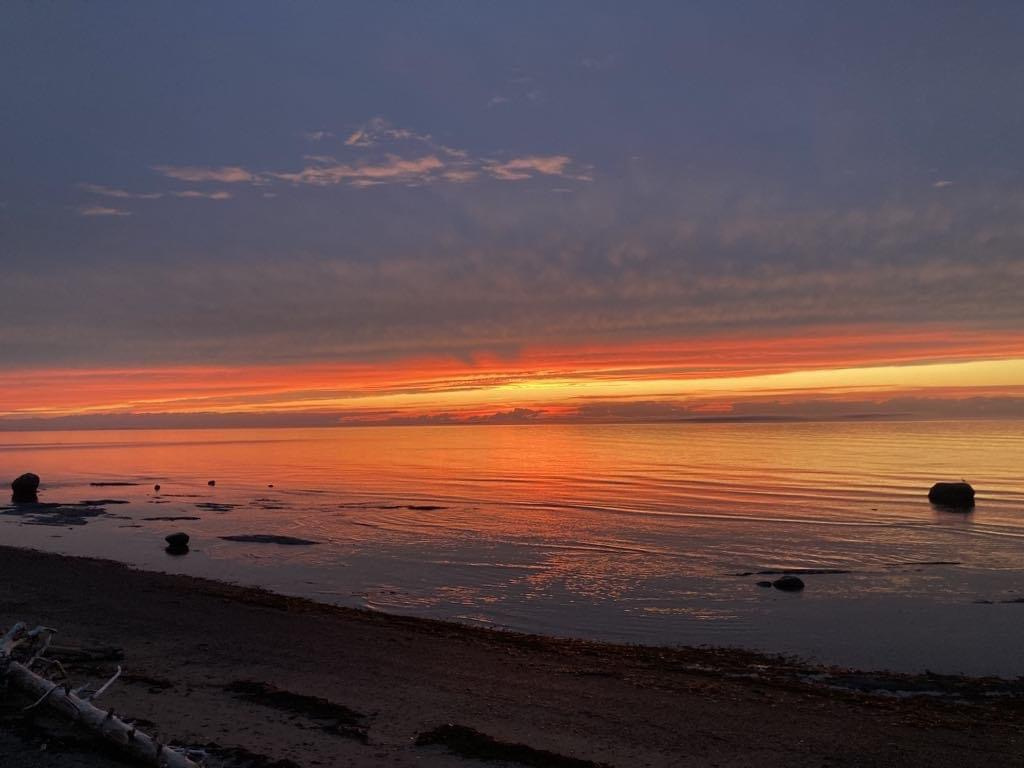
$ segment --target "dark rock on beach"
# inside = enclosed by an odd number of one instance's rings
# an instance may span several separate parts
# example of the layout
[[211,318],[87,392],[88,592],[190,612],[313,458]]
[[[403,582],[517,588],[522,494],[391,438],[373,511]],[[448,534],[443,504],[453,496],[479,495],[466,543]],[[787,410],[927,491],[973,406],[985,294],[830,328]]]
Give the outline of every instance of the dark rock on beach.
[[33,503],[38,501],[38,489],[40,481],[39,476],[33,473],[24,473],[11,482],[12,493],[12,503]]
[[766,580],[756,581],[756,586],[763,588],[769,588],[773,586],[773,582]]
[[975,493],[973,488],[968,482],[939,482],[933,485],[929,492],[928,498],[931,503],[938,506],[960,509],[969,509],[975,506]]
[[165,537],[167,544],[165,551],[169,554],[174,555],[183,555],[189,553],[189,535],[183,532],[176,532]]
[[784,591],[799,591],[804,589],[805,585],[802,579],[796,576],[790,575],[786,575],[774,581],[772,584],[775,588]]

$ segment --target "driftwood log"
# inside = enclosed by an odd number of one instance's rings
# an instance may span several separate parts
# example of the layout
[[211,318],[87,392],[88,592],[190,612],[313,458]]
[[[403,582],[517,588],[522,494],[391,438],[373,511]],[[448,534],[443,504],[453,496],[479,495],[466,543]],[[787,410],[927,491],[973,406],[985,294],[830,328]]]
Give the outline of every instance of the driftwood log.
[[[67,684],[54,682],[32,671],[31,667],[37,662],[41,661],[55,631],[45,627],[37,627],[31,630],[19,621],[0,640],[0,678],[8,685],[26,694],[35,702],[25,709],[43,706],[70,719],[116,747],[123,753],[146,765],[168,768],[198,768],[197,764],[183,754],[162,744],[118,718],[112,709],[104,711],[93,703],[120,675],[120,667],[112,678],[96,690],[73,689]],[[35,647],[39,642],[42,646],[25,661],[15,661],[13,652],[21,646]]]

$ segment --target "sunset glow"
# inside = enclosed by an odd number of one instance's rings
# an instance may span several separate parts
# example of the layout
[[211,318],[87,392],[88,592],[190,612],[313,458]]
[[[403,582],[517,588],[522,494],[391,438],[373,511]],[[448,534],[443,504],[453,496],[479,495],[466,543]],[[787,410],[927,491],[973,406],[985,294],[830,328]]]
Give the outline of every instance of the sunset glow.
[[3,118],[0,123],[0,602],[0,766],[158,764],[176,768],[248,766],[647,766],[1024,766],[1024,479],[1024,4],[1017,2],[611,2],[210,0],[159,2],[5,2],[0,23]]
[[971,333],[937,330],[912,334],[883,329],[852,335],[831,327],[812,337],[733,338],[723,337],[639,344],[525,349],[509,360],[483,354],[472,360],[413,358],[382,362],[338,364],[311,363],[286,366],[180,367],[169,368],[29,370],[0,374],[0,417],[7,420],[110,414],[243,414],[276,413],[333,414],[339,423],[372,423],[411,419],[460,421],[500,417],[521,408],[521,419],[631,420],[733,413],[742,404],[746,415],[794,414],[779,408],[787,403],[825,401],[840,405],[869,402],[879,404],[901,397],[922,397],[939,401],[976,397],[1017,398],[1024,396],[1024,336],[1014,333]]

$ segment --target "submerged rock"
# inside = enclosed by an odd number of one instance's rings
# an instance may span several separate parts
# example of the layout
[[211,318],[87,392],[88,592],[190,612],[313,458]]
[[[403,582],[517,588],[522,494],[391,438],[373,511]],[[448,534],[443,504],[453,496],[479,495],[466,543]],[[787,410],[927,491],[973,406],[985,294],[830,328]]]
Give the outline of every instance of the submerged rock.
[[194,505],[196,508],[206,510],[218,512],[227,512],[239,506],[239,504],[210,502],[201,502]]
[[92,518],[102,516],[106,514],[105,508],[88,501],[67,504],[37,501],[33,503],[16,504],[6,507],[0,508],[0,514],[24,517],[22,524],[28,525],[67,526],[85,525]]
[[228,541],[251,543],[272,544],[276,544],[290,546],[307,546],[316,544],[319,542],[295,537],[281,535],[261,534],[241,534],[237,535],[221,536],[220,539]]
[[766,580],[756,581],[756,586],[763,588],[769,588],[773,586],[773,582]]
[[784,591],[798,591],[803,590],[805,585],[802,579],[796,576],[790,575],[786,575],[772,582],[772,585],[777,589]]
[[928,494],[929,501],[933,504],[952,508],[969,509],[975,506],[975,493],[973,488],[968,482],[960,482],[939,482],[933,485]]
[[38,501],[38,489],[40,482],[39,476],[33,473],[24,473],[11,482],[12,493],[12,503],[32,503]]
[[189,535],[183,532],[177,532],[164,537],[167,544],[165,551],[169,554],[174,555],[183,555],[189,553]]
[[209,480],[207,484],[212,487],[216,485],[216,481],[214,480]]

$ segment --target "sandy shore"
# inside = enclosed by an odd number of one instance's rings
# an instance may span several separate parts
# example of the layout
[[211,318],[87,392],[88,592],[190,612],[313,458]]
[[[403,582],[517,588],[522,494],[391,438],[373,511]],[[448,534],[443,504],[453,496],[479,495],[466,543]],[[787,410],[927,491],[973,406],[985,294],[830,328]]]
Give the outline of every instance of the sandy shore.
[[[76,682],[101,679],[119,662],[126,670],[106,703],[169,740],[211,748],[211,765],[312,766],[471,766],[488,757],[511,765],[594,766],[984,766],[1024,764],[1024,683],[929,676],[894,676],[815,668],[791,661],[731,650],[641,648],[542,638],[332,607],[199,579],[135,571],[116,563],[0,547],[0,627],[18,620],[58,627],[63,655]],[[7,693],[0,711],[0,752],[5,766],[103,766],[117,764],[71,733],[55,732],[45,719],[26,722]]]

